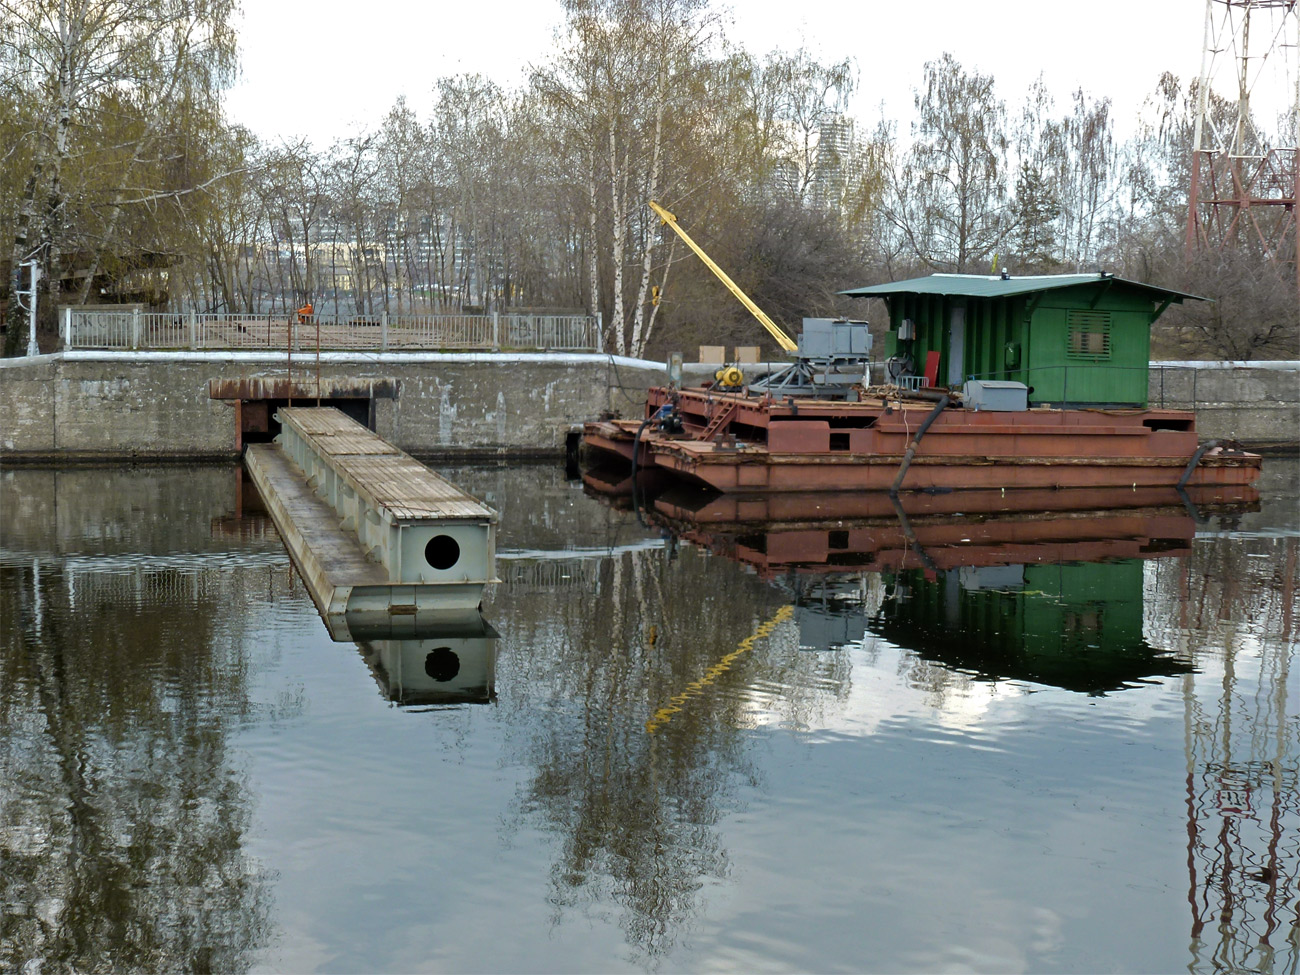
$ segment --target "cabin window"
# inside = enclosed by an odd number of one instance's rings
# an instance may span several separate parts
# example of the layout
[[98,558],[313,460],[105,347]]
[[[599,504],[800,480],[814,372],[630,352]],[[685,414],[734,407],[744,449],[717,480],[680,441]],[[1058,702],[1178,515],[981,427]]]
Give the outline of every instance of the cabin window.
[[1067,354],[1069,358],[1098,361],[1110,359],[1111,350],[1110,341],[1111,313],[1106,311],[1095,311],[1074,309],[1067,312]]

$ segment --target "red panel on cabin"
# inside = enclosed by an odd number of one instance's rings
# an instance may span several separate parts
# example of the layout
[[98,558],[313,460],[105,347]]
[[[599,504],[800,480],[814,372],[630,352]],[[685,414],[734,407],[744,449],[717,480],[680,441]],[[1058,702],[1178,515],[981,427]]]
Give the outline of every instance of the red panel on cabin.
[[774,421],[769,424],[767,444],[770,452],[827,452],[830,448],[830,430],[828,421]]
[[937,351],[929,351],[927,354],[924,374],[926,386],[932,388],[937,387],[937,381],[939,366],[940,353]]

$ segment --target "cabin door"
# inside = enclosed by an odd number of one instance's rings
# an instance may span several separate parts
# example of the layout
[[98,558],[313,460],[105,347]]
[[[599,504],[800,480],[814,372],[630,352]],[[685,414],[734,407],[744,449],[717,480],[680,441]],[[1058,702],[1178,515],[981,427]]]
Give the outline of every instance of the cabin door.
[[950,316],[948,369],[947,382],[948,386],[960,386],[964,380],[964,358],[965,308],[961,306],[954,306],[951,310]]

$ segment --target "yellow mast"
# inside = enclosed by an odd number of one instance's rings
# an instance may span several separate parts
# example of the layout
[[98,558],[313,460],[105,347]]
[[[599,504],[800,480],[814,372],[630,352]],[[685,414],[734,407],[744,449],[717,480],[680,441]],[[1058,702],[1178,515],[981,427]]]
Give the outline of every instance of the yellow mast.
[[761,310],[749,298],[732,280],[690,237],[678,224],[675,216],[652,200],[648,205],[660,217],[663,223],[669,225],[719,279],[754,316],[785,351],[792,352],[798,349],[797,343],[792,339]]

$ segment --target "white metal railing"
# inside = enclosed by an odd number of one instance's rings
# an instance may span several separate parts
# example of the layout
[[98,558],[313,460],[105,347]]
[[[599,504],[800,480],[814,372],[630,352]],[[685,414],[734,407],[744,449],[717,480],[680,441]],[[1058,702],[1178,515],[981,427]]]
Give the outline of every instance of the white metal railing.
[[61,329],[65,349],[150,350],[316,350],[406,351],[451,349],[466,350],[520,349],[524,350],[599,351],[601,344],[600,318],[584,315],[472,314],[395,316],[388,315],[316,316],[301,321],[296,315],[215,314],[148,312],[136,309],[110,310],[64,308]]

